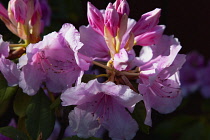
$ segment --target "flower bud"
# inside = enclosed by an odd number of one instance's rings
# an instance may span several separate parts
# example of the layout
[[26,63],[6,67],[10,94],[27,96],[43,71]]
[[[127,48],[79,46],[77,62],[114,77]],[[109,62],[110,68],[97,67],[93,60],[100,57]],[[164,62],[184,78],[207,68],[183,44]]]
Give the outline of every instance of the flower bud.
[[49,26],[50,24],[51,11],[49,6],[47,2],[47,0],[41,0],[39,1],[40,3],[42,13],[45,13],[43,14],[42,15],[42,21],[43,21],[45,26]]
[[23,24],[24,24],[27,17],[27,8],[28,10],[26,3],[22,0],[13,0],[9,1],[8,11],[10,20],[14,23],[17,24],[19,22]]
[[0,4],[0,19],[4,18],[7,19],[9,18],[8,15],[7,11],[1,3]]
[[117,11],[121,16],[124,15],[124,14],[129,15],[130,11],[129,5],[128,4],[126,0],[117,0],[114,4],[114,6]]
[[104,33],[104,19],[101,12],[94,6],[89,2],[88,1],[88,5],[87,10],[88,8],[87,14],[88,20],[91,27],[100,34],[103,35]]
[[158,24],[161,11],[161,9],[158,8],[154,9],[154,10],[144,14],[142,16],[140,19],[133,28],[132,31],[133,32],[135,36],[139,35],[148,31]]
[[105,17],[104,21],[105,19],[104,23],[105,25],[108,29],[113,37],[115,37],[117,32],[117,30],[119,23],[119,16],[117,12],[114,8],[112,4],[110,2],[106,9],[105,13]]

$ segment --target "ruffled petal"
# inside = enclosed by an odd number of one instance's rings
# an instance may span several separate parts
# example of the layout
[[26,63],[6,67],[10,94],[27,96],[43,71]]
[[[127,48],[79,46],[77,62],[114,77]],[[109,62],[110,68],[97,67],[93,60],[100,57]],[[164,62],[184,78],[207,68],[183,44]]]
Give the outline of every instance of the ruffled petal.
[[3,74],[7,81],[9,86],[13,86],[17,85],[19,81],[20,72],[21,71],[17,69],[17,65],[13,62],[7,59],[3,58],[1,58],[0,61],[0,70],[2,74]]
[[91,57],[95,59],[105,60],[109,60],[110,58],[109,54],[109,50],[103,37],[104,36],[102,36],[93,30],[90,26],[86,27],[85,26],[81,26],[79,30],[80,30],[81,38],[81,42],[85,44],[84,45],[79,52],[87,56]]

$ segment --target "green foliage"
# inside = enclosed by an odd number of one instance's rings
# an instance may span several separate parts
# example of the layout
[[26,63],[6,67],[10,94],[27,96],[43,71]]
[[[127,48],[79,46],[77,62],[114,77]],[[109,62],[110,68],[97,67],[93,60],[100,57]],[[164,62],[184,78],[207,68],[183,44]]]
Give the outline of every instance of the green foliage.
[[61,104],[61,101],[60,96],[56,98],[56,99],[50,106],[51,109],[55,109],[57,107]]
[[9,99],[14,95],[17,90],[17,87],[8,87],[7,81],[6,80],[2,74],[0,72],[0,102],[2,102]]
[[[169,139],[171,137],[179,138],[179,140],[181,136],[187,132],[185,131],[193,131],[191,132],[195,133],[194,130],[195,128],[192,127],[195,127],[194,125],[198,122],[195,117],[186,115],[178,115],[180,116],[176,116],[168,120],[161,122],[156,128],[154,134],[158,136],[162,135],[161,136],[161,138],[165,139]],[[190,129],[192,128],[194,129],[191,130]],[[184,137],[186,137],[185,135]]]
[[96,78],[96,75],[90,74],[85,74],[84,76],[83,74],[82,81],[82,82],[87,83],[89,83],[87,82]]
[[2,116],[4,114],[8,107],[10,102],[10,100],[16,92],[18,87],[8,87],[7,81],[6,80],[2,74],[0,72],[0,116]]
[[0,133],[4,135],[5,136],[6,136],[15,140],[29,140],[29,139],[26,134],[25,134],[22,132],[11,126],[6,126],[8,127],[4,127],[0,128]]
[[146,112],[143,102],[140,102],[136,104],[134,111],[133,110],[132,116],[137,122],[139,126],[140,131],[145,132],[143,133],[149,134],[149,131],[150,127],[144,124],[144,121],[146,116]]
[[50,107],[51,103],[48,98],[42,90],[40,90],[37,94],[33,96],[29,105],[28,105],[26,113],[27,117],[26,122],[25,120],[27,130],[32,139],[32,140],[36,140],[41,133],[42,135],[42,139],[47,139],[53,131],[55,120],[54,110],[51,110]]
[[31,100],[31,96],[30,96],[25,93],[23,93],[21,88],[19,88],[15,97],[14,103],[13,106],[14,111],[16,114],[17,115],[20,117],[24,117],[26,114],[26,110]]

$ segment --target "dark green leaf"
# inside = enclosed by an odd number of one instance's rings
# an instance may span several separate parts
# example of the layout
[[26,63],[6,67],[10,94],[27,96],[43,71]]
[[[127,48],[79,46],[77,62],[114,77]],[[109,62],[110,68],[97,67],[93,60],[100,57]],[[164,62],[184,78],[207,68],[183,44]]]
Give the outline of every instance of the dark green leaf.
[[207,136],[206,135],[205,132],[205,128],[204,124],[200,122],[197,122],[191,125],[191,126],[186,129],[183,130],[185,130],[182,134],[180,138],[180,140],[205,140],[203,139],[208,140],[204,138]]
[[17,94],[16,94],[13,106],[14,112],[20,117],[24,117],[26,113],[26,110],[31,100],[31,96],[28,95],[22,92],[22,89],[19,88]]
[[210,99],[206,99],[202,101],[202,103],[201,108],[204,113],[210,113]]
[[40,90],[37,94],[32,97],[31,102],[28,106],[26,113],[27,117],[26,122],[26,127],[29,134],[33,140],[36,140],[38,136],[42,133],[42,137],[44,140],[48,138],[52,132],[54,127],[55,120],[55,116],[53,110],[50,109],[50,105],[51,103],[48,98],[42,90]]
[[11,126],[6,126],[8,127],[4,127],[0,128],[0,133],[4,135],[5,136],[6,136],[15,140],[28,140],[28,139],[27,135],[22,132]]
[[176,136],[178,135],[182,135],[183,133],[194,125],[194,123],[198,121],[195,117],[186,115],[178,115],[180,116],[176,116],[171,119],[167,120],[164,121],[159,124],[156,128],[154,132],[155,135],[160,136],[161,136],[161,138],[169,139],[171,136],[176,135]]
[[18,87],[17,86],[13,87],[8,87],[7,81],[6,80],[2,74],[0,72],[0,102],[3,101],[7,100],[8,99],[14,95],[17,90]]
[[54,109],[60,105],[61,101],[60,96],[58,97],[57,98],[50,106],[51,109]]
[[20,130],[26,134],[28,134],[27,129],[26,131],[25,120],[27,118],[24,117],[20,118],[19,116],[17,127],[18,130]]
[[137,122],[141,131],[147,134],[149,134],[149,131],[150,127],[144,124],[144,123],[146,116],[146,112],[143,102],[140,102],[136,104],[134,111],[133,110],[132,116]]
[[82,81],[82,82],[87,83],[91,80],[95,79],[96,77],[96,75],[89,74],[85,74],[84,76],[83,74]]
[[10,100],[3,100],[5,101],[0,101],[0,117],[6,112],[9,106]]

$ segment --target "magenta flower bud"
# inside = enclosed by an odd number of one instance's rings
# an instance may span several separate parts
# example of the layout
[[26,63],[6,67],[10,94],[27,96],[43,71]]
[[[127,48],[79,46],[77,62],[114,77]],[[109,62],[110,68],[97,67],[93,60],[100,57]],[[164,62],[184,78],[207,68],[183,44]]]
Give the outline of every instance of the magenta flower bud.
[[7,10],[6,10],[4,6],[0,3],[0,18],[2,18],[9,19]]
[[104,31],[104,19],[102,13],[94,6],[89,2],[88,1],[88,5],[87,10],[88,8],[87,14],[88,20],[91,27],[100,34],[103,35]]
[[13,0],[9,1],[9,8],[8,6],[9,13],[9,17],[11,21],[13,21],[14,24],[16,21],[16,23],[19,22],[23,24],[24,24],[27,17],[27,8],[28,10],[26,3],[22,0]]
[[139,35],[148,31],[158,24],[161,11],[161,9],[158,8],[154,9],[154,10],[144,14],[142,16],[140,19],[133,28],[132,31],[133,32],[135,36]]
[[129,15],[130,11],[129,5],[128,4],[126,0],[117,0],[114,4],[114,6],[117,11],[120,15],[125,15],[123,14]]
[[42,14],[40,3],[38,0],[36,0],[34,3],[34,10],[33,15],[32,15],[30,24],[33,26],[35,24],[37,23],[35,22],[41,22],[41,18]]
[[117,29],[119,24],[119,16],[117,12],[114,8],[112,4],[110,2],[106,9],[105,13],[105,17],[104,22],[105,25],[108,29],[113,37],[115,37],[117,33]]
[[45,13],[43,14],[42,15],[42,21],[43,21],[45,26],[49,26],[50,24],[51,10],[47,2],[47,0],[39,0],[41,8],[42,13]]

